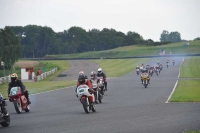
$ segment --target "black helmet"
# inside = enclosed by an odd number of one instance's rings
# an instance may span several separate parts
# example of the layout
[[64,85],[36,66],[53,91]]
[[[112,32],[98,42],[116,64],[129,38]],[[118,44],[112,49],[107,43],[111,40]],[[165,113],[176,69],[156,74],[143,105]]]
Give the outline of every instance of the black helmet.
[[85,83],[85,76],[84,75],[80,75],[78,79],[78,82],[81,84]]

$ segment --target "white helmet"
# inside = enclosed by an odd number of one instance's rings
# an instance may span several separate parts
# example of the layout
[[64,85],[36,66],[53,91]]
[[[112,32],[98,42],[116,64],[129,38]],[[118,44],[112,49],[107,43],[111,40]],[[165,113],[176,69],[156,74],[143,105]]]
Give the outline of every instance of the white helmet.
[[98,70],[99,75],[100,74],[102,73],[102,69],[100,67]]

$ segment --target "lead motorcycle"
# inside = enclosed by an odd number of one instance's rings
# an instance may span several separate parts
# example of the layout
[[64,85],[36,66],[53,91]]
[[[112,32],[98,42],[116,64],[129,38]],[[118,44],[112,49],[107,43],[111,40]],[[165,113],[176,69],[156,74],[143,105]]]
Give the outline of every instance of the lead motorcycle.
[[147,88],[148,84],[147,77],[148,76],[143,74],[142,77],[144,87]]
[[92,82],[93,88],[95,90],[97,101],[98,99],[99,103],[102,103],[103,96],[100,92],[100,89],[98,83],[97,85],[97,80],[95,80],[91,79],[90,81]]
[[88,113],[89,113],[89,111],[95,112],[96,110],[96,106],[94,102],[95,101],[94,94],[91,94],[89,87],[86,85],[80,85],[79,87],[78,85],[77,91],[77,95],[80,99],[80,101],[82,104],[85,112]]
[[12,102],[13,102],[16,112],[19,114],[23,111],[28,112],[30,111],[30,105],[29,105],[27,100],[25,96],[24,96],[20,87],[12,87],[10,91],[9,97]]
[[10,124],[10,117],[9,113],[5,114],[3,112],[3,108],[5,108],[6,104],[5,100],[7,99],[3,98],[3,97],[0,93],[0,125],[4,127],[8,127]]

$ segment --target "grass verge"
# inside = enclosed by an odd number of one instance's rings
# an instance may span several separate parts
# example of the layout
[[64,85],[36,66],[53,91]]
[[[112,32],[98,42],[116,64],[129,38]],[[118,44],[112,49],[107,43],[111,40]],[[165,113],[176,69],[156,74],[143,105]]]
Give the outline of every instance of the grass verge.
[[188,57],[187,59],[186,57],[181,67],[181,71],[180,78],[200,78],[200,71],[199,73],[200,67],[200,57]]
[[170,102],[200,102],[200,80],[179,80],[178,83],[177,87],[170,100]]

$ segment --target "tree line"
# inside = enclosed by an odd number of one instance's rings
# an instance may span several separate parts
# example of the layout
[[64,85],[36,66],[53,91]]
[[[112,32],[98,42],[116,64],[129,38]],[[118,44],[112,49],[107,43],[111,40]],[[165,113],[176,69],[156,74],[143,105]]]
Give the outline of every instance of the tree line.
[[146,40],[139,34],[133,31],[130,31],[125,34],[122,32],[114,30],[116,29],[111,29],[105,28],[101,30],[96,29],[92,29],[88,31],[80,27],[73,26],[67,30],[60,32],[55,32],[51,27],[34,25],[28,25],[26,26],[7,26],[3,29],[0,29],[0,61],[6,62],[7,68],[10,69],[16,60],[21,57],[24,58],[41,58],[46,55],[61,54],[69,54],[80,53],[90,51],[98,51],[111,49],[124,46],[135,45],[143,45],[152,46],[166,44],[172,42],[176,42],[181,41],[180,33],[174,32],[169,33],[168,31],[164,30],[161,34],[160,42],[155,42],[151,39]]
[[155,42],[150,39],[145,40],[141,35],[135,32],[131,31],[127,32],[127,34],[122,33],[124,32],[116,31],[115,29],[111,29],[105,28],[101,30],[96,29],[92,29],[88,31],[80,27],[72,27],[67,30],[65,30],[62,32],[54,32],[52,28],[45,26],[44,27],[35,25],[28,25],[24,27],[20,26],[11,26],[16,36],[20,37],[22,48],[22,57],[25,58],[40,58],[46,56],[44,55],[61,54],[67,54],[80,53],[88,51],[98,51],[111,49],[119,47],[139,44],[142,45],[142,44],[147,45],[159,45],[168,43],[171,41]]

